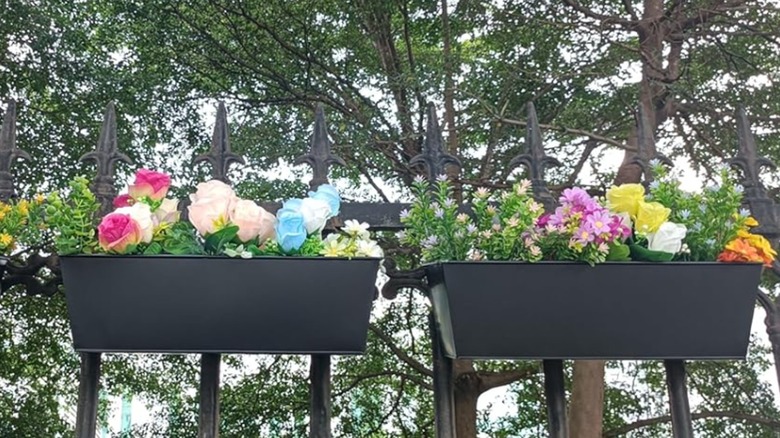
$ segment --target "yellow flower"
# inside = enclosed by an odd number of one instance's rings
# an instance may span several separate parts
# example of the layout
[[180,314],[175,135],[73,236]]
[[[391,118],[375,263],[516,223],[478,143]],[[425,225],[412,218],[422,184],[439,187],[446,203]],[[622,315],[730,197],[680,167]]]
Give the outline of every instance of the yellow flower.
[[41,204],[45,202],[46,198],[46,196],[42,194],[38,193],[40,194],[36,194],[34,197],[35,202],[40,205]]
[[13,237],[7,233],[0,233],[0,244],[3,248],[7,248],[11,246],[13,242]]
[[755,227],[759,225],[756,219],[751,216],[750,216],[745,219],[744,224],[747,227],[751,227],[749,228]]
[[776,252],[772,247],[770,242],[765,238],[762,235],[754,234],[744,230],[739,230],[737,234],[739,238],[743,239],[759,252],[767,265],[771,265],[771,263],[775,258],[777,254]]
[[671,211],[670,209],[657,202],[647,202],[641,201],[638,206],[635,224],[635,229],[641,233],[655,233],[662,224],[667,221]]
[[29,213],[29,201],[23,199],[17,202],[17,209],[22,216],[27,216]]
[[328,257],[341,257],[346,255],[347,246],[346,242],[343,242],[341,238],[336,237],[334,238],[328,239],[324,242],[324,246],[320,253],[322,255]]
[[643,202],[645,192],[644,187],[640,184],[623,184],[619,186],[614,186],[606,191],[606,196],[610,210],[617,213],[627,213],[633,217],[637,216],[640,202]]

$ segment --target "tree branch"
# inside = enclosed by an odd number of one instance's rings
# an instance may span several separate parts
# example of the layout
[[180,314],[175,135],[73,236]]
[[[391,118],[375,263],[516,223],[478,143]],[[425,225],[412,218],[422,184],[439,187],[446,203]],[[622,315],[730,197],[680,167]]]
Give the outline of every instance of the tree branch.
[[523,369],[517,369],[498,372],[477,372],[479,379],[479,394],[483,393],[491,389],[503,386],[514,382],[532,377],[539,372],[538,364],[534,364]]
[[392,338],[385,333],[374,324],[369,324],[369,329],[384,342],[386,343],[392,352],[411,367],[426,376],[433,377],[433,372],[420,362],[408,355],[395,344]]
[[578,12],[588,17],[599,21],[605,24],[612,24],[612,23],[620,25],[628,29],[630,29],[637,25],[637,21],[624,19],[614,15],[609,15],[598,13],[582,5],[578,1],[572,0],[563,0],[564,3]]
[[[705,411],[697,413],[693,413],[691,418],[695,420],[711,418],[728,418],[745,421],[766,426],[774,430],[780,431],[780,420],[768,418],[756,415],[732,411]],[[615,429],[603,432],[603,438],[615,438],[626,434],[634,430],[658,424],[670,422],[672,417],[667,415],[658,417],[640,420]]]
[[[539,124],[540,128],[545,130],[556,131],[586,137],[593,140],[615,146],[621,149],[634,152],[636,149],[629,145],[607,137],[591,132],[578,129],[564,127],[546,124]],[[526,121],[503,118],[498,118],[496,121],[513,125],[522,126],[528,126]]]

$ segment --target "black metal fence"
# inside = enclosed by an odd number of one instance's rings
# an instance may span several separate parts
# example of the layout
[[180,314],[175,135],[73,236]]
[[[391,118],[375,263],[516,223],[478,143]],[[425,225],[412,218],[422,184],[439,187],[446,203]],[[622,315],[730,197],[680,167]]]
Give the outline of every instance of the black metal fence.
[[[761,225],[755,231],[763,235],[775,245],[780,237],[780,208],[769,197],[759,177],[763,167],[775,168],[774,163],[760,156],[744,108],[740,108],[736,115],[739,143],[737,156],[728,163],[741,170],[746,204]],[[120,161],[131,165],[131,160],[118,150],[115,105],[109,104],[106,109],[97,148],[80,159],[94,162],[98,171],[91,187],[107,213],[117,192],[114,184],[115,164]],[[432,343],[435,426],[437,438],[455,438],[453,361],[444,355],[437,324],[430,315],[429,326]],[[510,167],[525,166],[531,181],[534,197],[548,208],[556,203],[545,182],[545,168],[561,164],[544,153],[543,139],[533,104],[528,103],[526,151],[509,162]],[[21,284],[29,295],[52,295],[58,291],[61,280],[56,254],[30,256],[24,265],[8,264],[2,289]],[[310,364],[310,437],[331,438],[331,392],[330,355],[313,355]],[[76,424],[76,438],[94,438],[96,433],[101,353],[82,353]],[[201,354],[199,438],[218,438],[221,354]],[[460,160],[444,151],[441,131],[434,106],[429,104],[427,129],[421,154],[412,158],[408,164],[421,166],[430,181],[442,174],[456,175],[448,166],[460,168]],[[550,437],[568,438],[563,360],[543,360]],[[14,196],[13,165],[17,159],[32,159],[26,152],[16,147],[16,103],[8,100],[0,133],[0,199],[7,200]],[[312,188],[327,182],[330,165],[345,165],[343,160],[332,153],[323,108],[317,107],[310,152],[295,160],[295,164],[306,163],[312,168],[313,177],[309,183]],[[685,365],[682,360],[665,360],[674,437],[693,437],[691,416],[688,400]],[[220,103],[210,151],[195,158],[195,163],[203,161],[210,163],[212,177],[226,182],[230,165],[245,161],[230,150],[226,108]],[[375,230],[399,231],[403,228],[398,214],[408,205],[396,203],[346,203],[341,206],[342,215],[366,222]],[[381,292],[385,298],[394,299],[401,290],[415,289],[429,295],[423,269],[401,270],[389,257],[384,263],[389,280]],[[780,382],[780,301],[759,290],[759,302],[768,315],[765,321]],[[654,154],[653,135],[647,120],[640,111],[637,117],[639,140],[636,162],[642,169],[646,183],[652,180],[649,161],[663,157]],[[54,276],[42,282],[36,274],[47,267]],[[266,203],[262,206],[272,212],[279,208],[278,204]],[[780,265],[776,261],[771,270],[780,277]]]

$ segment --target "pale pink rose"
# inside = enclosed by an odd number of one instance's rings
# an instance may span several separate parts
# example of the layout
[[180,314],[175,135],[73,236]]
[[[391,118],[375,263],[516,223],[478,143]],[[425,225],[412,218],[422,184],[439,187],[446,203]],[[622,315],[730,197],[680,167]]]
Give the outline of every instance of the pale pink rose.
[[100,247],[106,252],[122,254],[133,248],[141,242],[141,231],[138,225],[130,215],[113,212],[105,216],[98,227],[98,239]]
[[164,223],[173,224],[179,220],[180,213],[178,210],[178,205],[179,201],[176,199],[165,198],[160,205],[154,212],[155,225],[159,225]]
[[146,169],[141,169],[136,172],[134,183],[128,187],[129,194],[133,199],[138,200],[147,197],[152,200],[157,201],[165,198],[171,184],[170,176],[166,174]]
[[211,180],[206,182],[200,183],[196,186],[196,193],[190,195],[190,200],[194,203],[201,199],[208,198],[223,198],[230,199],[234,202],[238,200],[236,194],[230,186],[218,180]]
[[261,245],[266,241],[275,237],[276,216],[267,211],[263,209],[260,230],[258,235],[258,239]]
[[116,213],[129,215],[138,225],[141,233],[141,242],[145,243],[149,243],[152,241],[155,228],[154,217],[148,204],[140,203],[136,203],[129,207],[123,207],[115,210]]
[[239,227],[237,238],[243,242],[248,242],[258,237],[263,226],[263,214],[265,210],[254,202],[250,200],[239,200],[234,205],[229,218],[231,223]]
[[206,236],[215,232],[225,227],[229,222],[230,216],[230,212],[233,208],[235,201],[235,197],[206,197],[204,198],[199,198],[188,207],[189,219],[192,224],[202,236]]

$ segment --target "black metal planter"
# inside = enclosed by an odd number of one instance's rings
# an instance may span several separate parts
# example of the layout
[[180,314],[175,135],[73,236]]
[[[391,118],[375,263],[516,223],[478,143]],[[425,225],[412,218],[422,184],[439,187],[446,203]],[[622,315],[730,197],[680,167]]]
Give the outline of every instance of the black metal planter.
[[525,263],[505,262],[448,262],[426,266],[432,294],[434,311],[441,330],[447,356],[460,358],[523,359],[732,359],[745,358],[761,270],[760,264],[689,263],[606,263],[593,267],[583,264],[560,262]]
[[238,353],[303,354],[358,354],[364,352],[379,259],[360,259],[269,257],[249,259],[185,256],[62,256],[61,265],[75,350],[89,352]]

